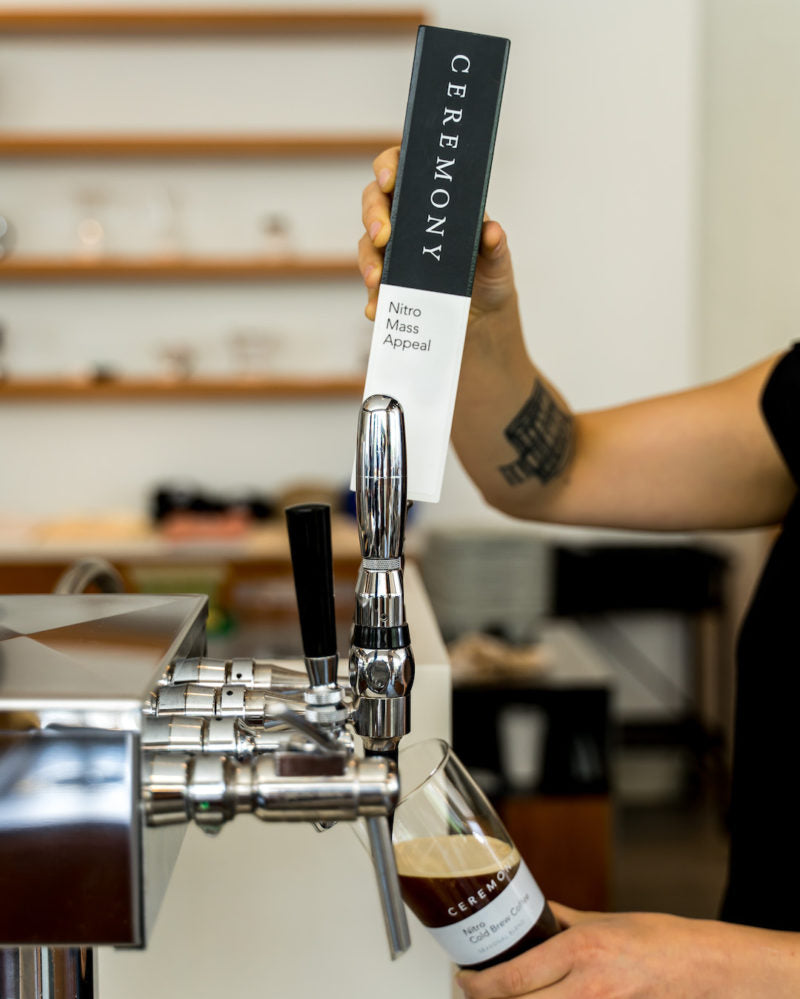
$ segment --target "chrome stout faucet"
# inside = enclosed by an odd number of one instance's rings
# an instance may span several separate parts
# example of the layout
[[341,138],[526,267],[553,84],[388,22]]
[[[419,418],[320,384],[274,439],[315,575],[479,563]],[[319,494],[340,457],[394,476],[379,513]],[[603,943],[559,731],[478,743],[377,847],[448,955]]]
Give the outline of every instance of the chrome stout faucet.
[[361,405],[357,436],[355,492],[362,561],[356,586],[356,603],[350,651],[350,681],[354,698],[354,728],[363,740],[367,755],[383,755],[396,759],[399,741],[410,729],[410,693],[414,677],[414,661],[405,614],[403,576],[403,552],[407,506],[407,471],[404,420],[401,406],[394,398],[374,394]]

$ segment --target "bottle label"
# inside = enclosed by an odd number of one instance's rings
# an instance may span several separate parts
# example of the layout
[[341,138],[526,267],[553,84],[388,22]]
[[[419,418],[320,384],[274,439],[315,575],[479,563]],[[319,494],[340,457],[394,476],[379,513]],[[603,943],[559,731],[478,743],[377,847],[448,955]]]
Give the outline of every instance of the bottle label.
[[429,931],[457,964],[464,966],[481,963],[499,955],[512,946],[533,928],[544,910],[545,900],[540,888],[523,861],[506,889],[477,913],[450,925],[439,927],[428,927]]

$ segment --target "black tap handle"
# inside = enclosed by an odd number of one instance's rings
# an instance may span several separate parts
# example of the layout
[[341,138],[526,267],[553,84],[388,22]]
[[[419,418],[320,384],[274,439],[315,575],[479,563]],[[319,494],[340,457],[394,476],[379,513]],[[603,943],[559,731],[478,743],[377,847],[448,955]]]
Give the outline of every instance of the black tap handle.
[[308,658],[335,656],[337,651],[330,517],[330,506],[318,503],[306,503],[289,507],[285,511],[302,637],[304,655]]

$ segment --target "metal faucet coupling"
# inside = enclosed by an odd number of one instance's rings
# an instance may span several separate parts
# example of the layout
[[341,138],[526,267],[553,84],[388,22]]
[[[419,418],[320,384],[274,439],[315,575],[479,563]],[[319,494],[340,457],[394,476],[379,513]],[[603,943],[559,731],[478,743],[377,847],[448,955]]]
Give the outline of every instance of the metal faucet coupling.
[[414,661],[405,614],[403,576],[403,551],[407,505],[407,464],[403,409],[396,400],[387,396],[373,395],[363,402],[358,423],[355,484],[357,517],[362,558],[356,586],[356,602],[350,653],[350,681],[354,696],[354,726],[364,742],[366,753],[395,755],[399,741],[410,729],[409,696],[414,676]]

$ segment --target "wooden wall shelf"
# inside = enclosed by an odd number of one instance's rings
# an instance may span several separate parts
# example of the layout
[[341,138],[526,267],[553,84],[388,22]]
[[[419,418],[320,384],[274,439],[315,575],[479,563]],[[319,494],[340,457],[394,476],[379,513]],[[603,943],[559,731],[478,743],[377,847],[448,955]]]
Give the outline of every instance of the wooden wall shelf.
[[[344,40],[369,34],[412,39],[418,25],[428,20],[423,9],[405,7],[377,10],[362,8],[275,9],[227,8],[221,1],[216,8],[159,7],[156,0],[146,9],[105,8],[97,7],[21,7],[0,9],[0,40],[21,37],[123,41],[162,36],[179,42],[193,38],[211,41],[226,38],[245,40],[293,35]],[[37,160],[73,158],[144,159],[151,158],[198,159],[371,157],[399,141],[398,137],[378,134],[239,134],[131,132],[76,133],[0,131],[0,160],[20,159]],[[0,284],[144,282],[244,281],[358,279],[357,261],[351,256],[229,257],[129,258],[108,256],[95,259],[19,255],[0,260]],[[183,380],[160,378],[11,378],[0,381],[0,404],[27,403],[205,401],[235,402],[249,400],[361,398],[363,375],[323,378],[293,377],[273,378],[200,377]]]
[[30,157],[39,158],[82,157],[126,158],[168,157],[173,158],[252,158],[333,157],[340,158],[364,156],[374,157],[385,148],[399,144],[400,138],[395,135],[319,135],[131,134],[33,134],[0,132],[0,158]]
[[0,382],[0,403],[28,402],[141,401],[197,400],[242,401],[248,400],[361,398],[365,377],[353,375],[336,377],[267,377],[213,378],[199,377],[182,380],[150,378],[124,378],[94,381],[88,378],[11,378]]
[[143,280],[171,281],[224,280],[319,279],[356,278],[358,272],[356,260],[349,257],[315,258],[311,257],[269,258],[206,258],[145,259],[103,258],[88,260],[64,258],[37,258],[11,257],[0,262],[0,282],[83,281],[89,282]]
[[0,34],[47,35],[93,35],[168,34],[176,36],[230,35],[335,34],[350,36],[357,33],[388,34],[411,32],[426,19],[422,9],[401,8],[376,11],[367,8],[349,10],[324,8],[303,10],[203,9],[158,8],[131,10],[47,8],[9,9],[0,12]]

